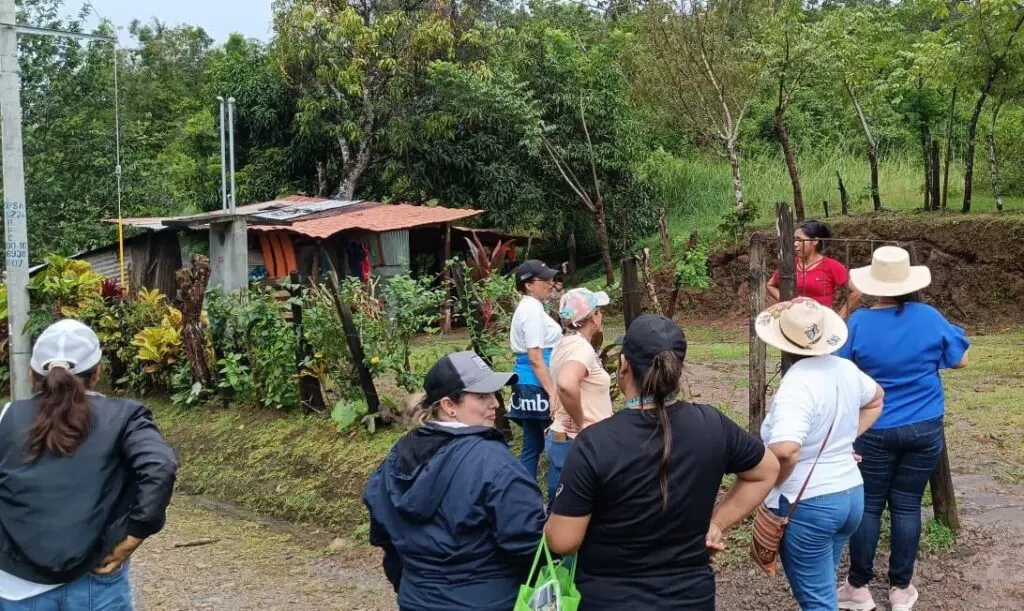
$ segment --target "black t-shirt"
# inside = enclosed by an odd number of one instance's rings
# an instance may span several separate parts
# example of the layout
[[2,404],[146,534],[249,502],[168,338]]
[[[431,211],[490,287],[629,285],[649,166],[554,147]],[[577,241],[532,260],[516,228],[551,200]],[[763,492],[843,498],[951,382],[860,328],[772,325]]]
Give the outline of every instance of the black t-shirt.
[[668,511],[664,513],[659,476],[663,439],[655,412],[627,409],[580,432],[567,456],[552,512],[568,517],[592,516],[578,557],[577,582],[585,609],[714,609],[714,578],[704,543],[723,474],[747,471],[758,465],[766,451],[763,443],[711,406],[679,402],[667,408],[672,434],[668,473]]

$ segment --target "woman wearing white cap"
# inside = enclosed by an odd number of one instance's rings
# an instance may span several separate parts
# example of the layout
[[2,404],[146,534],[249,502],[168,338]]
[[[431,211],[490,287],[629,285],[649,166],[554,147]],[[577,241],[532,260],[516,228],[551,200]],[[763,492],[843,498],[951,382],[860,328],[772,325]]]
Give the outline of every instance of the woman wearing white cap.
[[852,270],[851,277],[866,295],[877,297],[874,307],[857,311],[849,321],[850,338],[839,353],[879,381],[885,392],[885,410],[874,426],[857,441],[856,450],[862,457],[860,468],[865,485],[865,509],[863,522],[850,541],[851,566],[849,576],[839,593],[839,609],[860,611],[876,607],[867,586],[873,578],[873,560],[879,538],[882,512],[888,502],[892,531],[889,577],[891,608],[895,611],[910,611],[918,599],[918,592],[911,583],[921,530],[920,511],[924,490],[944,447],[944,397],[939,369],[967,367],[969,342],[963,330],[947,321],[937,310],[919,301],[916,293],[930,284],[930,270],[925,266],[911,266],[908,252],[900,247],[886,246],[875,250],[871,266]]
[[592,343],[593,337],[602,330],[603,318],[601,308],[610,304],[610,297],[604,292],[593,292],[585,288],[577,288],[564,293],[559,304],[559,315],[566,332],[552,353],[550,371],[556,387],[551,403],[552,424],[547,434],[545,446],[548,465],[547,477],[549,498],[553,498],[557,488],[565,458],[576,435],[587,426],[614,415],[610,394],[611,377],[604,368]]
[[0,415],[0,546],[0,609],[7,610],[51,609],[64,611],[131,610],[131,590],[128,580],[128,559],[145,538],[162,529],[175,478],[177,460],[155,425],[151,412],[139,402],[105,397],[92,391],[99,377],[100,343],[94,332],[79,321],[63,320],[45,329],[35,344],[31,359],[35,396],[7,404]]
[[863,482],[854,457],[854,440],[874,423],[881,413],[883,392],[877,383],[848,360],[831,355],[847,341],[847,326],[836,312],[807,297],[776,304],[758,316],[754,327],[762,341],[798,358],[783,378],[761,429],[762,439],[779,460],[780,470],[775,488],[764,503],[778,515],[790,518],[780,546],[783,567],[802,611],[834,611],[837,606],[836,577],[842,550],[860,523],[864,507]]

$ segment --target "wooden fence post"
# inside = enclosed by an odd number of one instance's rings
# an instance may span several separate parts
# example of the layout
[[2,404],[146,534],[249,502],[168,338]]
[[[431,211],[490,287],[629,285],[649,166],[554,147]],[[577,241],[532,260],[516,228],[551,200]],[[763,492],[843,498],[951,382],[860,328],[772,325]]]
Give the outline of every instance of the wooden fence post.
[[823,200],[822,205],[823,205],[824,217],[827,219],[829,216],[829,204],[827,200]]
[[838,185],[840,193],[841,207],[841,214],[844,216],[849,216],[849,195],[844,184],[843,179],[838,170],[837,171]]
[[575,286],[577,279],[576,275],[577,267],[577,244],[574,230],[570,232],[567,243],[568,257],[568,268],[565,280],[565,283],[570,287]]
[[643,292],[638,275],[637,262],[633,256],[622,259],[620,263],[623,299],[623,311],[625,326],[627,331],[631,323],[641,314]]
[[755,330],[757,316],[765,307],[765,288],[768,277],[766,261],[766,247],[764,234],[760,232],[753,232],[750,238],[749,257],[750,257],[748,281],[750,290],[749,323],[749,377],[748,391],[749,395],[748,430],[752,434],[759,436],[765,413],[766,367],[766,346],[758,337]]
[[[779,287],[780,301],[787,301],[796,298],[796,271],[794,237],[794,218],[788,204],[779,201],[776,205],[776,222],[777,240],[780,263],[780,283]],[[786,373],[793,362],[792,357],[784,352],[782,356],[782,375]]]
[[[300,275],[298,271],[292,271],[290,275],[290,292],[292,299],[291,309],[292,315],[292,321],[297,335],[296,356],[299,365],[312,356],[313,352],[312,347],[306,338],[304,332],[302,307],[297,299],[302,296],[304,290],[300,283]],[[314,411],[321,412],[326,408],[319,379],[300,369],[299,387],[300,391],[300,401],[302,405]]]
[[442,271],[441,279],[445,292],[445,298],[441,322],[441,333],[445,334],[450,333],[452,326],[452,300],[450,276],[450,272],[448,263],[451,258],[451,223],[444,224],[444,238],[442,250],[442,261],[440,262]]
[[[932,497],[934,518],[954,531],[959,531],[960,523],[947,446],[944,438],[943,449],[937,465],[930,478],[929,484]],[[907,247],[912,265],[920,265],[915,245],[912,241]]]
[[351,357],[356,368],[368,409],[368,416],[380,412],[380,403],[373,378],[365,362],[365,355],[358,330],[354,323],[349,305],[343,301],[337,272],[332,260],[321,242],[321,257],[328,263],[328,278],[332,291],[333,300],[344,329]]

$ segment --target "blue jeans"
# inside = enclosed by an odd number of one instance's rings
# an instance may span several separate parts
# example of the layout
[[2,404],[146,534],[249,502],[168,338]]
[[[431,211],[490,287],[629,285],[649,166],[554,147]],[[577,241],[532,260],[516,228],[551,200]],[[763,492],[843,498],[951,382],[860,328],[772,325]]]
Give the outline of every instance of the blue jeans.
[[[850,537],[860,524],[864,509],[864,490],[861,485],[846,491],[802,500],[787,525],[780,550],[784,569],[796,599],[802,611],[835,611],[838,606],[836,579],[842,553]],[[785,515],[789,510],[790,502],[783,496],[776,514]]]
[[544,432],[548,425],[549,421],[545,419],[522,419],[516,421],[523,430],[523,435],[520,462],[531,476],[536,479],[537,475],[539,458],[544,449],[545,442],[544,437]]
[[891,587],[905,588],[911,583],[921,532],[921,510],[923,493],[944,447],[944,431],[942,418],[889,429],[873,429],[866,432],[855,442],[855,449],[862,457],[860,468],[864,481],[865,493],[865,512],[861,526],[851,539],[849,581],[855,588],[869,584],[873,577],[873,562],[880,534],[882,513],[888,503],[891,519],[891,546],[889,580]]
[[545,455],[547,459],[547,476],[548,498],[549,502],[553,501],[556,492],[559,484],[561,474],[565,461],[573,442],[572,440],[558,441],[554,440],[554,432],[549,430],[546,435],[545,440]]
[[130,563],[126,562],[119,570],[110,575],[87,574],[74,581],[39,595],[19,601],[11,601],[3,600],[0,604],[1,611],[132,611],[132,594],[128,575]]

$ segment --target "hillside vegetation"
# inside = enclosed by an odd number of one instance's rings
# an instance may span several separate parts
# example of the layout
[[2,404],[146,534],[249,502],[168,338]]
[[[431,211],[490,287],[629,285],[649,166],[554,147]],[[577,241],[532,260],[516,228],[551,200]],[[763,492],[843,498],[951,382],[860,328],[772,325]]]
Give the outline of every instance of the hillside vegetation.
[[[574,233],[582,253],[600,253],[606,277],[615,258],[632,251],[653,233],[663,208],[676,232],[744,227],[766,220],[770,205],[781,199],[820,217],[822,199],[839,212],[838,171],[849,193],[852,212],[944,208],[967,211],[1020,210],[1024,193],[1024,7],[1016,0],[803,3],[794,1],[654,2],[455,2],[412,3],[281,0],[274,3],[272,35],[266,42],[234,37],[216,44],[200,27],[144,22],[129,27],[130,45],[116,53],[109,43],[30,37],[20,38],[31,254],[36,261],[53,252],[67,254],[112,240],[115,230],[99,220],[116,215],[113,61],[118,66],[124,215],[175,215],[220,207],[219,95],[237,99],[238,202],[243,203],[299,194],[478,207],[489,225],[541,232],[557,245]],[[32,26],[82,29],[90,10],[71,0],[24,0],[21,18]]]

